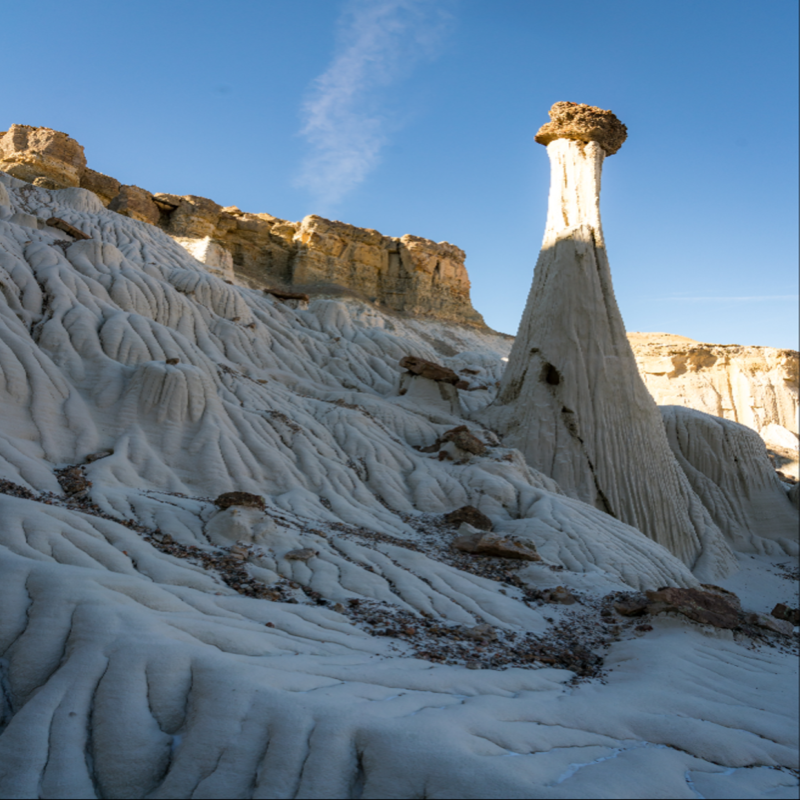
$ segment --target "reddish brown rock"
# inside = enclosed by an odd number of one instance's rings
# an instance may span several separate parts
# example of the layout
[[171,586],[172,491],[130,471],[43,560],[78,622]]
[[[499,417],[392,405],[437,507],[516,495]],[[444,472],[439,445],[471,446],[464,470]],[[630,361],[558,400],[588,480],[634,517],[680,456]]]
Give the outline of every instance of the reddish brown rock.
[[535,137],[535,141],[544,145],[561,138],[584,142],[597,141],[608,156],[616,153],[627,138],[627,127],[610,111],[587,105],[568,102],[557,102],[551,107],[549,114],[551,121],[540,128]]
[[485,454],[486,450],[486,445],[468,430],[467,426],[459,426],[447,432],[441,437],[441,441],[450,441],[461,449],[472,454],[479,455]]
[[108,209],[137,220],[155,225],[160,221],[160,210],[153,200],[153,196],[145,190],[131,185],[124,185],[117,196],[109,203]]
[[738,598],[734,601],[727,596],[717,592],[691,588],[674,588],[670,587],[646,592],[649,602],[647,610],[651,615],[666,612],[675,612],[702,624],[708,624],[721,628],[734,629],[739,626],[741,614]]
[[629,598],[624,598],[614,602],[613,607],[620,615],[632,617],[644,615],[647,612],[648,602],[644,597],[633,597]]
[[460,551],[478,555],[482,555],[530,561],[541,561],[540,557],[532,545],[514,540],[510,537],[499,534],[475,532],[466,534],[455,540],[454,545]]
[[775,606],[771,612],[771,616],[780,620],[783,620],[790,623],[794,626],[800,625],[800,609],[796,608],[791,608],[781,602]]
[[45,222],[48,226],[53,227],[71,236],[77,240],[87,240],[93,238],[76,228],[62,219],[57,217],[51,217]]
[[221,509],[226,509],[232,506],[251,507],[265,510],[266,506],[265,499],[261,496],[244,492],[235,491],[222,494],[217,497],[214,502],[217,507]]
[[559,586],[551,590],[545,590],[542,594],[542,599],[549,603],[565,604],[566,605],[574,604],[577,600],[569,590],[562,586]]
[[401,367],[406,369],[413,374],[418,375],[433,380],[456,385],[460,380],[459,376],[453,370],[433,362],[412,356],[405,356],[399,363]]
[[448,513],[444,518],[445,522],[451,525],[457,526],[465,523],[479,530],[491,532],[493,528],[493,524],[489,518],[475,507],[469,505],[460,508]]
[[0,170],[8,173],[19,179],[32,183],[38,179],[42,179],[47,182],[44,188],[63,188],[79,186],[81,176],[87,165],[83,147],[76,141],[64,133],[47,128],[14,124],[7,131],[0,134]]

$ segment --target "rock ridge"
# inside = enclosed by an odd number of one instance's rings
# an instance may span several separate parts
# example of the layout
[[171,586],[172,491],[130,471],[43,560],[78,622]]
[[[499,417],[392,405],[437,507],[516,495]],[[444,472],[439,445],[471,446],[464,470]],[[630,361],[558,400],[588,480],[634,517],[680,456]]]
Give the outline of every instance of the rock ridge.
[[486,328],[483,318],[472,306],[464,251],[449,242],[437,242],[409,234],[397,237],[311,214],[296,223],[264,213],[245,213],[235,206],[224,207],[201,196],[150,192],[88,168],[82,145],[64,133],[47,128],[14,124],[0,135],[0,169],[15,177],[48,189],[79,187],[93,192],[108,210],[160,227],[202,263],[227,278],[261,290],[268,287],[299,293],[352,296],[374,304],[387,311]]

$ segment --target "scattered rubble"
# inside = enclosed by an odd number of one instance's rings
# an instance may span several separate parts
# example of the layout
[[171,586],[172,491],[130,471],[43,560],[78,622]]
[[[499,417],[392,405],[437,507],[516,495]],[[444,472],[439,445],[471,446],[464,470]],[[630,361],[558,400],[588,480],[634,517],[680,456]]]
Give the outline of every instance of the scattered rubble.
[[92,483],[86,478],[81,466],[71,466],[60,470],[56,470],[56,474],[58,482],[65,494],[75,496],[85,496],[90,488]]

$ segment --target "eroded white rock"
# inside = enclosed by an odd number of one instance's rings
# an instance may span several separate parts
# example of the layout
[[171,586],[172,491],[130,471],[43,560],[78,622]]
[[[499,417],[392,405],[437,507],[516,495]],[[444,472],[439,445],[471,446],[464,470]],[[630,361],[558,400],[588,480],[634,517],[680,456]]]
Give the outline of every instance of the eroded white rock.
[[615,299],[600,219],[599,201],[601,171],[605,154],[596,142],[583,143],[560,138],[548,145],[552,174],[546,231],[529,298],[496,401],[481,418],[505,435],[505,442],[521,450],[531,465],[552,477],[571,496],[602,509],[661,544],[692,568],[702,567],[707,578],[724,575],[734,567],[733,555],[669,450],[657,406],[641,380]]

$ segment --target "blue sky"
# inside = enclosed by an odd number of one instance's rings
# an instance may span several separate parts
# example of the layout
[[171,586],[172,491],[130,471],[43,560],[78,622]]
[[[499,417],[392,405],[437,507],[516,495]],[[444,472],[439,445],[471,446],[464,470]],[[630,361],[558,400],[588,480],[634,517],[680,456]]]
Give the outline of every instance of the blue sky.
[[617,296],[628,330],[671,332],[706,341],[798,348],[798,4],[793,0],[692,0],[547,3],[542,0],[262,0],[258,2],[54,2],[4,4],[4,69],[0,130],[15,122],[64,130],[84,145],[90,167],[154,191],[207,196],[219,203],[294,220],[317,213],[396,236],[409,233],[454,243],[466,250],[474,304],[493,328],[514,334],[525,303],[545,223],[549,168],[545,149],[532,140],[553,102],[566,99],[612,109],[629,128],[629,140],[605,165],[602,214]]

